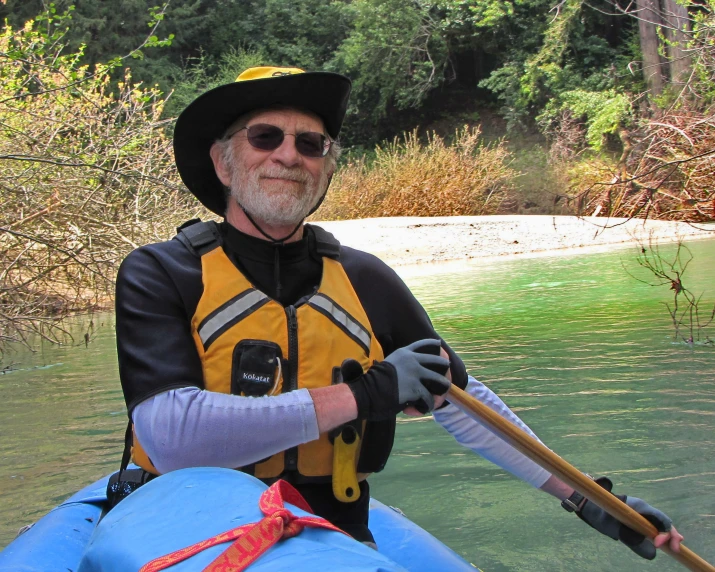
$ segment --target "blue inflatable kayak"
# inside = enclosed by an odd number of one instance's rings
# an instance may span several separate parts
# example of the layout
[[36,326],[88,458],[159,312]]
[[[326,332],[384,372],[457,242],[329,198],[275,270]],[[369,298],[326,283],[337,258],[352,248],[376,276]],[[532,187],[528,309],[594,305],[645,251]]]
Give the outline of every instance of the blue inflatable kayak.
[[[264,516],[259,507],[259,499],[267,487],[255,478],[236,471],[212,468],[197,468],[172,472],[143,485],[103,517],[107,477],[82,490],[54,509],[0,552],[0,572],[42,572],[54,570],[77,572],[135,572],[148,562],[245,524],[257,523]],[[474,571],[475,567],[397,511],[373,499],[370,505],[370,527],[378,546],[378,552],[336,531],[307,527],[299,535],[278,542],[249,566],[249,570],[256,572],[339,570],[362,572],[395,572]],[[201,571],[231,544],[227,542],[207,549],[169,568],[173,572]],[[296,507],[286,505],[295,516],[310,515]]]

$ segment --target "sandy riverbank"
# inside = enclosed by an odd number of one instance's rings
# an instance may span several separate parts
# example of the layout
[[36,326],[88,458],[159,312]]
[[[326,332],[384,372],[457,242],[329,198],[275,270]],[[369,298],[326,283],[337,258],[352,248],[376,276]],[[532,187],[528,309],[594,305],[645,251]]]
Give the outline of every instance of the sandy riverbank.
[[647,243],[651,236],[660,243],[684,239],[715,238],[715,224],[691,225],[673,222],[561,216],[506,215],[475,217],[402,217],[320,222],[315,223],[332,233],[342,244],[372,253],[392,265],[409,265],[436,262],[445,262],[514,255],[532,255],[549,252],[569,252],[573,249],[601,249],[611,245],[636,244],[639,240]]

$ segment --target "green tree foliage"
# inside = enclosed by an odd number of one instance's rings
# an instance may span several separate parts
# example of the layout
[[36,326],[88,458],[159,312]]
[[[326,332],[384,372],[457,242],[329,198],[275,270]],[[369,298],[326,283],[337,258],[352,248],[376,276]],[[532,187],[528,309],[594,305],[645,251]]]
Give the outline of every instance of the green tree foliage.
[[[155,43],[172,36],[171,45],[151,52],[141,48],[129,64],[134,78],[173,93],[165,112],[173,116],[200,91],[233,80],[242,67],[259,64],[286,65],[345,73],[353,79],[354,88],[343,140],[348,144],[369,145],[449,114],[466,118],[481,108],[496,105],[510,128],[536,128],[535,119],[567,103],[564,94],[579,93],[609,99],[613,93],[632,99],[645,88],[638,64],[640,60],[637,14],[630,15],[631,5],[615,0],[385,0],[172,0],[157,13],[162,19]],[[128,54],[143,42],[147,29],[147,15],[155,0],[117,0],[113,3],[76,0],[68,42],[73,51],[84,45],[84,61],[90,64]],[[11,23],[18,24],[42,9],[44,0],[9,0],[1,7]],[[691,9],[690,38],[709,35],[710,0]],[[700,51],[693,52],[695,78],[700,80],[699,95],[714,91],[709,67],[698,64]],[[57,0],[58,7],[67,7],[72,0]],[[670,39],[663,50],[673,46]]]
[[419,107],[428,93],[443,81],[448,52],[446,41],[440,29],[439,20],[429,3],[407,2],[400,0],[358,0],[352,3],[354,14],[354,26],[335,56],[332,67],[354,78],[355,95],[354,104],[356,113],[370,117],[375,123],[384,117],[391,104],[400,109]]
[[207,27],[211,30],[210,41],[202,45],[209,54],[220,54],[228,50],[240,48],[263,55],[265,62],[275,65],[297,66],[309,69],[320,69],[336,50],[344,38],[351,25],[348,3],[331,0],[252,0],[248,1],[218,0],[216,5],[207,13]]
[[574,117],[584,120],[586,127],[586,140],[589,146],[597,151],[602,151],[608,134],[617,134],[619,130],[632,121],[632,108],[630,100],[627,96],[612,89],[601,91],[595,91],[575,90],[563,92],[555,99],[548,103],[544,111],[537,119],[544,125],[558,121],[561,113],[566,110]]
[[[192,26],[192,17],[202,3],[200,0],[172,0],[168,4],[157,0],[114,0],[110,2],[99,2],[84,0],[55,0],[51,3],[41,0],[8,0],[5,8],[9,24],[17,28],[45,11],[55,14],[71,10],[72,18],[64,36],[65,52],[75,52],[81,49],[83,53],[83,63],[90,65],[105,62],[131,54],[133,58],[124,63],[131,68],[135,80],[151,85],[160,84],[163,90],[167,88],[165,80],[172,65],[178,65],[186,47],[186,29]],[[173,44],[175,49],[147,52],[145,48],[155,46],[169,47]],[[174,42],[177,30],[181,32],[181,41]],[[59,23],[55,20],[52,25],[58,27]]]
[[[627,69],[634,31],[633,27],[613,16],[608,16],[579,0],[565,0],[560,3],[556,15],[547,5],[533,6],[541,15],[541,20],[538,44],[531,50],[526,50],[524,46],[535,45],[529,41],[515,43],[515,49],[511,50],[503,66],[496,70],[489,78],[482,81],[481,85],[493,91],[502,103],[502,113],[513,127],[539,114],[552,99],[562,93],[575,90],[610,90],[617,86],[621,89],[634,83]],[[609,27],[618,27],[618,33],[603,33]]]
[[223,53],[217,63],[211,62],[209,57],[203,54],[189,60],[187,65],[181,68],[174,68],[171,79],[171,83],[174,87],[166,104],[166,114],[170,117],[176,117],[192,101],[201,94],[211,89],[234,81],[243,70],[263,64],[264,58],[259,52],[249,51],[240,48],[236,48]]
[[[350,75],[355,85],[347,127],[347,140],[369,144],[428,119],[433,111],[449,105],[450,96],[473,102],[474,107],[487,105],[496,98],[511,127],[526,123],[540,112],[549,100],[561,92],[579,89],[597,91],[616,87],[616,77],[629,78],[623,59],[630,54],[634,26],[626,24],[626,18],[607,15],[606,0],[587,6],[580,0],[564,0],[554,8],[553,0],[171,0],[161,11],[161,37],[174,37],[169,47],[149,53],[142,49],[131,63],[133,78],[175,93],[167,111],[174,113],[200,90],[234,79],[240,65],[271,64],[330,70]],[[90,64],[125,55],[140,45],[147,31],[147,12],[154,4],[146,0],[118,0],[112,3],[77,0],[68,41],[73,50],[85,44],[85,61]],[[20,23],[42,7],[40,0],[9,0],[6,8],[11,22]],[[71,0],[57,0],[59,7],[67,7]]]
[[693,53],[692,62],[692,77],[687,86],[693,97],[693,101],[699,110],[708,110],[715,102],[715,0],[708,0],[706,5],[707,9],[700,8],[693,16],[692,28],[693,30],[691,42],[685,47],[690,49]]
[[180,64],[172,67],[167,71],[168,83],[174,92],[167,106],[167,113],[176,114],[197,95],[213,87],[234,81],[240,72],[251,66],[264,65],[295,66],[313,70],[322,69],[342,40],[349,25],[346,5],[332,0],[265,0],[248,2],[231,0],[217,0],[216,4],[206,10],[201,25],[206,32],[202,38],[196,38],[200,49],[198,54],[184,58]]

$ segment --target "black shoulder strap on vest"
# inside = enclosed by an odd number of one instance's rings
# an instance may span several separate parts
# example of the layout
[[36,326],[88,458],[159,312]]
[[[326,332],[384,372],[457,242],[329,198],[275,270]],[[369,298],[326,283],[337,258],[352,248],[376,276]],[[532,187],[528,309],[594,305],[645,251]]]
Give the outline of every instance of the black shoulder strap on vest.
[[221,238],[217,223],[214,221],[203,222],[198,219],[193,219],[180,226],[177,230],[177,234],[176,238],[182,242],[189,250],[197,254],[199,257],[221,245]]
[[317,254],[333,259],[338,260],[340,256],[340,243],[332,234],[320,227],[311,224],[310,227],[314,234]]

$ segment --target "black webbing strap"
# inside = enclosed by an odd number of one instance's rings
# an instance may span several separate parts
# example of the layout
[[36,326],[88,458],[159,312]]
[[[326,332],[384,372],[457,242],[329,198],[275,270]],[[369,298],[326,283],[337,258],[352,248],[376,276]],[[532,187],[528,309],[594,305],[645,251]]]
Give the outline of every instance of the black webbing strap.
[[338,260],[340,256],[340,243],[332,234],[320,227],[311,224],[310,227],[314,234],[317,254],[333,259]]
[[120,468],[120,473],[126,470],[130,461],[131,457],[131,450],[133,443],[133,436],[132,423],[131,418],[128,422],[127,427],[125,434],[125,439],[124,450],[122,456]]
[[194,219],[184,224],[177,229],[177,234],[176,238],[182,242],[188,249],[200,256],[221,245],[221,237],[219,232],[217,223],[213,221],[202,222],[198,219]]
[[132,422],[130,418],[125,435],[125,445],[121,463],[120,470],[110,476],[106,490],[107,499],[105,505],[105,512],[109,511],[121,501],[134,491],[157,476],[147,472],[143,468],[132,469],[128,469],[130,459],[133,440]]

